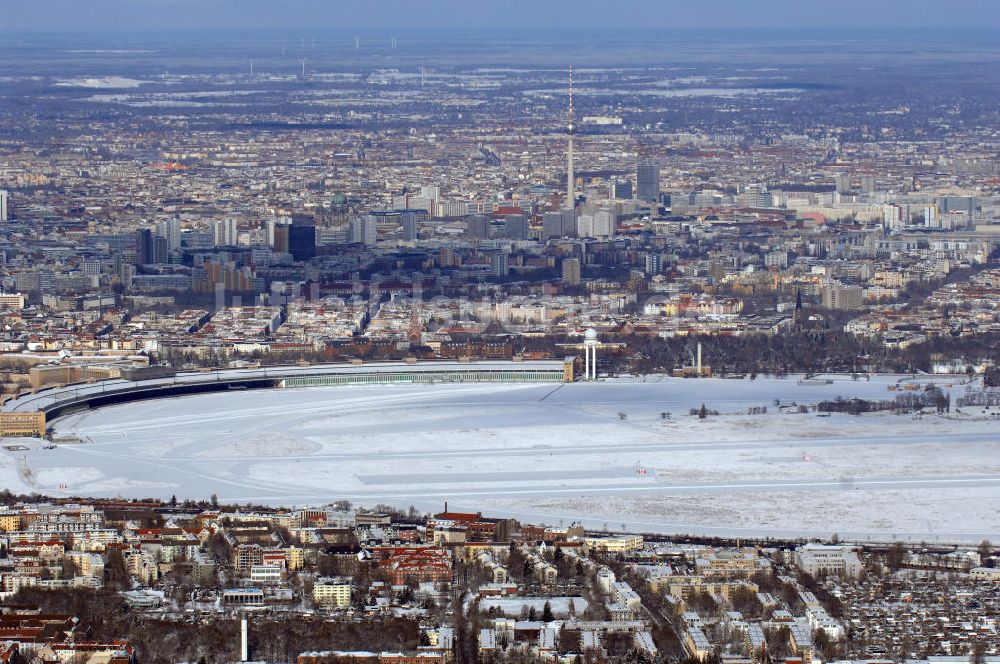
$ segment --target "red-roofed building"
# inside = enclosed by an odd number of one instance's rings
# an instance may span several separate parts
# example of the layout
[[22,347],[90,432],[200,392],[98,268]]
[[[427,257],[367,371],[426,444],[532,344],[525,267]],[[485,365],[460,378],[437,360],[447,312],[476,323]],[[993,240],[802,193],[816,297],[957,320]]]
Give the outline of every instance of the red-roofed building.
[[0,642],[16,645],[21,655],[36,651],[45,644],[55,642],[65,642],[76,626],[76,620],[69,615],[53,614],[42,614],[33,609],[27,611],[10,611],[0,615]]
[[46,664],[131,664],[134,660],[134,648],[126,641],[113,641],[111,642],[92,642],[52,643],[44,645],[37,653],[38,659]]
[[466,541],[490,542],[495,541],[507,541],[516,526],[516,522],[508,519],[485,519],[481,513],[465,513],[447,511],[447,505],[445,511],[435,515],[432,520],[427,523],[427,541],[433,541],[434,529],[435,522],[450,522],[463,525],[466,531]]
[[522,215],[526,213],[522,208],[514,206],[502,206],[504,207],[499,207],[494,210],[493,215],[495,217],[502,217],[508,215]]
[[377,547],[372,551],[380,561],[380,566],[387,571],[393,584],[399,585],[411,580],[418,582],[450,582],[452,578],[452,558],[450,552],[440,547],[428,546],[415,546],[411,547]]

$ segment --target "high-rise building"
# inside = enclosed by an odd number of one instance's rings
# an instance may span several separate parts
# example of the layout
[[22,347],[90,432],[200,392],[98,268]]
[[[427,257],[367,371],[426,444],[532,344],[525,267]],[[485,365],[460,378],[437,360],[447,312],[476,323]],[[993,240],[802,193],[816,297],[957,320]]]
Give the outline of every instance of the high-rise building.
[[141,265],[147,265],[154,263],[154,254],[153,233],[151,229],[141,228],[136,231],[135,251],[136,253],[136,264]]
[[963,211],[971,214],[975,211],[978,205],[978,201],[975,197],[961,196],[946,196],[939,198],[938,203],[939,207],[942,212],[952,212]]
[[663,269],[663,256],[659,253],[649,253],[644,256],[644,270],[647,275],[656,275],[662,273]]
[[581,267],[580,260],[576,258],[565,258],[562,262],[561,270],[562,274],[562,283],[569,285],[579,285],[581,280]]
[[504,236],[508,239],[515,240],[524,240],[528,239],[528,229],[529,225],[526,216],[519,214],[505,216]]
[[557,237],[561,237],[562,225],[562,217],[560,213],[556,212],[549,212],[543,214],[543,238],[548,239]]
[[873,194],[876,189],[876,181],[874,176],[866,175],[868,176],[862,176],[861,181],[861,190],[862,194],[869,195]]
[[620,200],[631,200],[633,197],[633,187],[631,182],[627,180],[616,180],[612,182],[610,194],[612,198]]
[[887,230],[897,230],[903,228],[909,221],[909,212],[905,207],[893,204],[891,205],[884,205],[882,208],[882,219],[883,227]]
[[436,202],[440,200],[440,188],[436,186],[421,186],[420,196],[430,200]]
[[496,251],[491,256],[491,266],[493,276],[497,276],[506,277],[509,272],[509,257],[507,253],[503,251]]
[[636,197],[640,200],[652,202],[658,201],[660,190],[659,175],[660,177],[659,168],[656,164],[645,162],[637,165],[637,185]]
[[370,215],[354,219],[350,222],[349,241],[352,243],[359,243],[368,246],[375,246],[377,242],[377,217]]
[[169,251],[174,251],[180,249],[181,245],[181,231],[180,220],[176,219],[168,219],[157,222],[156,227],[156,234],[166,239]]
[[487,239],[489,236],[489,219],[484,215],[476,214],[469,217],[467,221],[467,236],[471,239]]
[[936,205],[930,205],[923,208],[924,226],[932,228],[941,228],[941,221],[938,213],[938,209]]
[[0,222],[4,222],[8,221],[8,214],[9,196],[8,191],[4,190],[0,190]]
[[849,194],[852,190],[851,178],[849,174],[843,173],[836,174],[835,183],[835,189],[838,194]]
[[764,263],[766,267],[775,267],[783,269],[788,268],[788,252],[784,250],[774,250],[766,253],[764,257]]
[[957,213],[952,215],[953,222],[953,226],[957,228],[962,227],[973,229],[975,228],[975,217],[978,206],[978,200],[976,197],[954,196],[946,196],[938,199],[938,208],[940,213]]
[[236,246],[238,239],[238,232],[236,220],[232,219],[216,220],[213,225],[213,242],[215,247],[230,246]]
[[756,184],[752,184],[745,187],[743,191],[737,197],[738,204],[744,207],[755,208],[768,208],[773,206],[773,196],[767,189],[766,185]]
[[576,220],[576,210],[568,208],[555,212],[545,213],[543,216],[543,235],[544,239],[559,237],[570,237],[575,236],[577,231]]
[[39,289],[41,293],[52,293],[56,291],[56,282],[55,271],[44,269],[39,271],[38,275],[39,281]]
[[598,238],[610,236],[614,234],[616,230],[616,216],[613,210],[605,209],[600,209],[594,216],[593,236]]
[[164,264],[169,263],[169,259],[170,251],[168,239],[160,235],[153,236],[153,257],[152,262],[155,264]]
[[576,230],[576,220],[577,212],[575,208],[565,208],[560,210],[561,220],[561,236],[568,237],[575,236]]
[[612,234],[615,224],[615,216],[613,212],[607,209],[601,209],[593,214],[581,214],[576,217],[576,235],[579,237],[586,237],[601,238],[606,237]]
[[415,241],[418,237],[418,214],[414,211],[405,211],[401,214],[401,218],[403,233],[403,238],[407,241]]
[[316,226],[309,224],[294,224],[289,227],[288,234],[288,239],[289,251],[296,261],[307,261],[316,256]]
[[836,283],[831,283],[821,288],[822,305],[824,308],[840,310],[853,310],[861,308],[864,301],[864,292],[861,286]]
[[444,201],[438,203],[438,216],[443,217],[459,217],[464,216],[467,212],[468,203],[464,201]]
[[289,234],[290,224],[279,223],[274,225],[273,234],[273,241],[272,248],[275,252],[282,253],[289,253]]
[[398,196],[394,196],[392,200],[392,208],[399,210],[404,209],[419,210],[423,210],[427,212],[429,216],[434,217],[438,206],[435,200],[427,197],[408,194]]
[[275,229],[279,222],[277,218],[272,218],[265,221],[266,237],[266,241],[268,246],[273,248],[275,243]]
[[229,291],[247,291],[254,288],[254,269],[250,266],[239,267],[231,261],[225,262],[206,261],[204,265],[207,277],[199,288],[212,290],[219,288]]

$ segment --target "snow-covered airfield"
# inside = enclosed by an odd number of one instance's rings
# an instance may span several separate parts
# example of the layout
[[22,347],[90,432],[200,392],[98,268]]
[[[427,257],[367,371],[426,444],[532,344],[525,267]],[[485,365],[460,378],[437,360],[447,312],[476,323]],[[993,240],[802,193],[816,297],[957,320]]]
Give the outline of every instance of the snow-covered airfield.
[[[793,378],[745,380],[626,379],[566,384],[451,384],[408,386],[381,385],[238,391],[135,402],[67,416],[55,422],[55,438],[80,437],[81,443],[0,452],[0,482],[13,490],[58,495],[207,498],[214,493],[223,501],[300,505],[343,499],[370,505],[380,502],[437,511],[444,505],[555,525],[581,521],[592,527],[683,533],[792,536],[833,534],[854,538],[968,541],[1000,537],[1000,424],[977,409],[951,416],[782,414],[774,402],[807,404],[839,396],[889,400],[898,378],[874,377],[869,381],[834,376],[830,384]],[[703,404],[721,414],[702,420],[687,413]],[[954,378],[943,389],[955,398],[966,391]],[[767,415],[747,415],[748,408],[768,406]]]

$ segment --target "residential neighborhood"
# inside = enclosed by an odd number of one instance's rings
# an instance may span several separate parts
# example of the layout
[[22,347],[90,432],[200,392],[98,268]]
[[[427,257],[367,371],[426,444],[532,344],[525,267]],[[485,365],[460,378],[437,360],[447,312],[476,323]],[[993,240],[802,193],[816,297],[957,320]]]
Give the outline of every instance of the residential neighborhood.
[[171,632],[219,625],[218,652],[239,652],[240,640],[230,626],[246,619],[251,635],[291,621],[321,622],[365,631],[392,630],[403,650],[355,651],[336,627],[329,636],[287,634],[271,643],[253,637],[255,661],[341,662],[464,662],[473,647],[479,661],[616,661],[626,656],[649,662],[678,658],[726,662],[871,660],[1000,653],[1000,634],[995,615],[1000,599],[997,550],[988,543],[970,549],[928,550],[904,545],[704,542],[526,524],[476,513],[441,512],[433,515],[368,512],[345,504],[299,510],[252,509],[149,502],[90,501],[75,503],[9,503],[0,514],[0,620],[3,649],[43,661],[130,662],[133,658],[190,657],[207,645],[162,644],[130,623],[115,623],[122,632],[111,638],[86,608],[81,616],[49,611],[49,606],[78,607],[92,595],[99,606],[112,603]]

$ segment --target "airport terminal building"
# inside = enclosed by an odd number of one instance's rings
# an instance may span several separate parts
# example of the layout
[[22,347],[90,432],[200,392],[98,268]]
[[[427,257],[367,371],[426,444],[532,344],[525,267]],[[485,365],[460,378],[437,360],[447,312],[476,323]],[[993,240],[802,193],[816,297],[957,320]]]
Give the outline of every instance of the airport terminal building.
[[29,432],[23,426],[27,415],[34,415],[32,431],[38,436],[38,421],[43,432],[46,419],[50,422],[58,417],[89,408],[140,400],[228,390],[298,388],[349,385],[433,384],[444,383],[562,383],[574,381],[574,357],[558,360],[490,361],[444,361],[324,364],[320,365],[226,369],[180,373],[169,371],[151,371],[156,377],[145,378],[137,371],[131,377],[55,386],[39,389],[8,400],[0,408],[4,420],[17,425],[17,433]]

